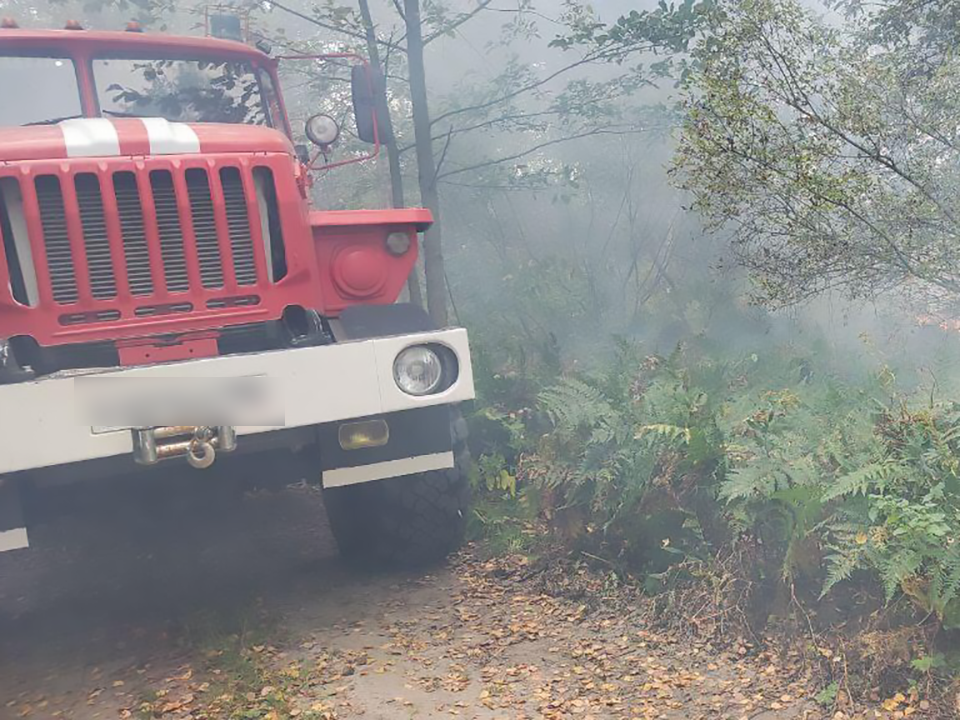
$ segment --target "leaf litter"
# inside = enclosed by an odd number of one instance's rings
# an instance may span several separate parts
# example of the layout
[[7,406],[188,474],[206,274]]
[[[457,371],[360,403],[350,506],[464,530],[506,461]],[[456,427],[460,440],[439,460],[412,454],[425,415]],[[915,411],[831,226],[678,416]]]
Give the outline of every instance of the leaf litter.
[[479,720],[673,720],[855,719],[925,717],[930,706],[913,691],[878,699],[870,709],[856,709],[842,693],[826,708],[813,669],[799,653],[755,648],[745,643],[722,644],[649,626],[636,608],[636,598],[612,594],[603,576],[581,571],[574,582],[565,568],[554,573],[561,587],[530,569],[527,559],[517,555],[484,560],[468,548],[442,572],[375,592],[366,603],[344,603],[344,620],[317,624],[292,615],[256,644],[232,635],[208,647],[192,647],[179,664],[160,657],[107,678],[97,670],[82,707],[65,712],[55,699],[26,695],[0,706],[1,718],[160,718],[166,720],[342,720],[346,718],[469,718]]

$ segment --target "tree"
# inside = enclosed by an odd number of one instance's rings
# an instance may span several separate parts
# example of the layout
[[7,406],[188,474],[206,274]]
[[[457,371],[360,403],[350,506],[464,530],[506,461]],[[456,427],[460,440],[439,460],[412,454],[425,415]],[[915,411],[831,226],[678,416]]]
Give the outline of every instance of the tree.
[[712,230],[730,230],[736,258],[753,274],[756,299],[774,306],[791,305],[834,288],[853,298],[872,298],[884,292],[902,293],[922,302],[954,303],[960,299],[960,126],[960,60],[954,52],[957,22],[943,23],[960,15],[960,2],[916,3],[894,0],[864,10],[858,3],[842,3],[850,13],[851,29],[822,21],[794,0],[724,1],[709,16],[709,24],[693,53],[695,68],[686,91],[685,120],[674,170]]
[[[349,43],[363,37],[370,58],[378,46],[394,60],[391,72],[384,71],[386,103],[395,113],[391,137],[398,141],[400,154],[415,154],[421,203],[433,210],[436,222],[426,235],[424,248],[428,304],[436,322],[446,324],[448,296],[442,246],[441,187],[542,187],[570,181],[576,170],[556,159],[555,150],[563,144],[591,138],[643,133],[660,124],[658,116],[629,102],[637,92],[665,74],[665,63],[646,65],[632,60],[655,49],[673,44],[678,33],[673,11],[633,14],[650,25],[649,37],[615,38],[593,46],[597,25],[587,32],[592,14],[572,1],[561,21],[572,28],[570,42],[541,43],[535,20],[540,16],[530,0],[523,0],[512,8],[495,7],[490,0],[478,0],[459,12],[439,2],[422,3],[394,2],[402,38],[394,41],[396,26],[387,21],[374,26],[368,7],[361,5],[358,19],[350,8],[332,4],[314,8],[311,14],[294,11],[299,17],[342,36]],[[509,18],[497,39],[491,40],[486,51],[491,60],[487,79],[458,83],[455,91],[442,92],[429,84],[427,46],[445,39],[463,44],[463,27],[493,13]],[[550,61],[533,64],[520,60],[516,45],[528,50],[532,41]],[[596,66],[602,66],[603,80],[590,77]],[[387,146],[392,171],[399,165]],[[283,2],[271,6],[291,11]],[[393,187],[397,187],[396,171],[391,173]],[[412,113],[412,126],[402,121]],[[693,0],[681,7],[693,7]]]
[[[386,85],[386,69],[381,62],[375,27],[368,0],[358,0],[365,37],[369,61],[375,75],[376,109],[381,141],[385,147],[388,157],[391,186],[391,198],[393,207],[399,208],[405,207],[402,169],[400,155],[389,106]],[[422,306],[423,302],[418,273],[414,266],[408,279],[408,292],[412,303]]]
[[419,185],[421,201],[433,214],[434,222],[424,233],[424,257],[427,304],[431,317],[439,327],[448,325],[447,290],[443,261],[441,211],[437,180],[438,169],[431,137],[431,126],[424,55],[424,41],[420,8],[420,0],[404,0],[404,20],[406,28],[406,41],[410,96],[412,106]]

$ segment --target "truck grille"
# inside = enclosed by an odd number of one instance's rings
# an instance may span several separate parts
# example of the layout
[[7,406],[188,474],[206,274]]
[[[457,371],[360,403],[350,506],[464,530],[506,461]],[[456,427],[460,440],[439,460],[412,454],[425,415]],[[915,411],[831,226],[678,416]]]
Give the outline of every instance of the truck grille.
[[125,261],[131,294],[135,296],[152,295],[153,285],[150,269],[150,258],[144,223],[143,211],[136,177],[133,172],[124,171],[113,174],[114,189],[123,241]]
[[[150,171],[145,184],[130,170],[107,173],[80,172],[71,176],[38,175],[34,183],[52,295],[57,305],[77,304],[83,294],[77,278],[76,256],[83,255],[89,279],[89,295],[96,300],[115,299],[124,280],[117,277],[117,266],[122,267],[131,296],[150,297],[163,289],[156,287],[161,277],[168,293],[185,293],[192,290],[218,290],[230,285],[253,286],[258,280],[254,234],[248,209],[251,194],[256,192],[251,171],[230,166],[218,168],[158,169]],[[122,246],[122,257],[115,257],[109,229],[115,206]],[[217,223],[218,192],[224,224]],[[79,228],[71,227],[69,217],[79,216]],[[223,248],[228,246],[230,257],[224,257]]]
[[250,225],[241,177],[238,168],[227,167],[221,170],[220,174],[226,208],[227,219],[237,281],[239,285],[253,285],[256,281],[256,273],[252,243],[250,241]]
[[78,294],[64,207],[63,196],[59,178],[55,176],[41,176],[36,179],[36,192],[44,235],[44,241],[54,300],[61,304],[71,304],[77,302]]
[[169,171],[162,170],[150,172],[150,183],[152,191],[155,216],[159,234],[161,254],[167,291],[183,292],[189,289],[189,279],[187,273],[183,236],[172,175]]
[[116,281],[114,274],[99,182],[95,174],[85,173],[75,176],[75,186],[85,245],[85,251],[90,275],[91,293],[97,299],[113,298],[117,295]]

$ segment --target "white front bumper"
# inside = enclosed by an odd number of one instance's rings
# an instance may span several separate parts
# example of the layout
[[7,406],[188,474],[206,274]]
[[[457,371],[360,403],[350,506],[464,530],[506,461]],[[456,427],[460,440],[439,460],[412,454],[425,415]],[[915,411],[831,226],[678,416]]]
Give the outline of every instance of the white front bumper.
[[[265,375],[275,381],[281,393],[286,428],[312,425],[427,406],[456,403],[474,398],[472,369],[466,330],[453,329],[341,343],[326,346],[256,353],[149,366],[102,371],[113,377],[232,377]],[[28,383],[0,386],[0,474],[128,454],[133,450],[131,432],[122,430],[96,435],[78,412],[73,377],[51,377]],[[393,359],[408,346],[431,342],[446,346],[458,357],[459,373],[456,382],[442,393],[421,397],[409,396],[397,388],[393,378]],[[269,432],[280,428],[266,426],[237,427],[238,436]]]

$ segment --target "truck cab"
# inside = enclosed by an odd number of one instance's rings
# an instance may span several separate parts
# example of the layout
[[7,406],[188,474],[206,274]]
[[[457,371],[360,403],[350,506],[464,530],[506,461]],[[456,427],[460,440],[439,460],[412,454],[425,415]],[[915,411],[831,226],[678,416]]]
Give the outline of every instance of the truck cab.
[[[455,407],[474,395],[467,332],[458,328],[434,328],[422,309],[396,302],[418,255],[418,234],[432,222],[426,209],[312,210],[309,202],[315,175],[310,151],[295,144],[280,88],[277,57],[238,41],[146,34],[133,26],[123,32],[92,32],[73,24],[62,30],[22,30],[5,20],[0,31],[0,77],[7,97],[0,108],[0,489],[0,551],[26,548],[30,519],[19,499],[32,488],[137,472],[215,473],[249,477],[251,468],[291,469],[289,480],[306,479],[321,484],[332,527],[344,553],[365,560],[430,561],[455,548],[462,534],[465,508],[464,432]],[[357,136],[377,143],[371,75],[361,62],[351,72]],[[339,130],[329,117],[310,118],[306,132],[326,158]]]

